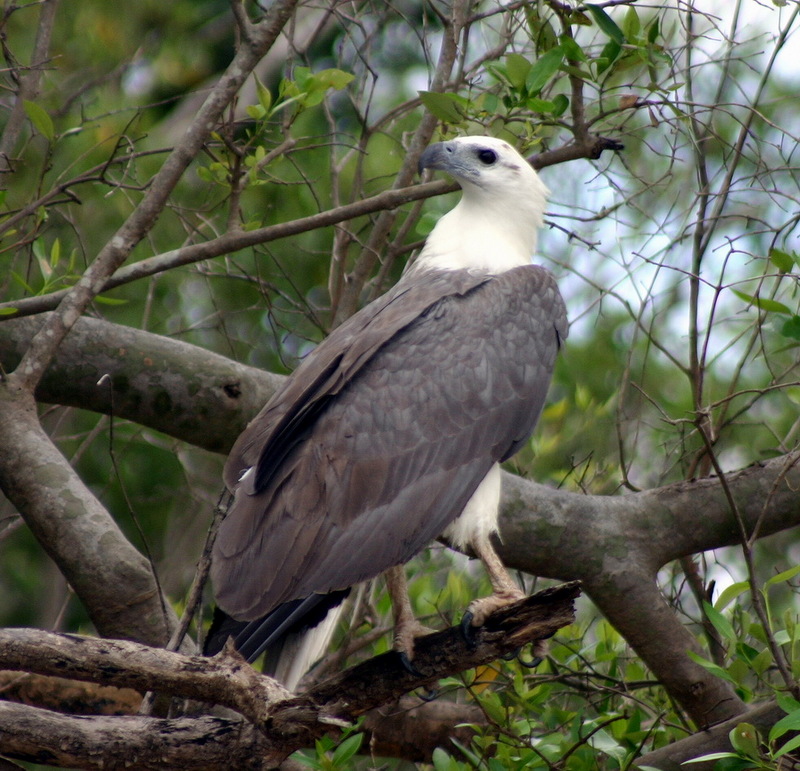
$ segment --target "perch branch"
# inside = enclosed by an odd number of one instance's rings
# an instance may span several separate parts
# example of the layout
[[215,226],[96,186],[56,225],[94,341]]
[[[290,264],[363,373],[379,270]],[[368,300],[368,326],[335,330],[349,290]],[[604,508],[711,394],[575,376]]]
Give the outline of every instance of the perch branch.
[[[556,631],[574,620],[574,601],[579,593],[579,584],[574,582],[546,590],[496,612],[475,633],[475,646],[468,645],[458,626],[416,640],[414,674],[404,668],[397,653],[389,652],[355,666],[297,696],[292,696],[270,678],[258,674],[237,655],[226,650],[216,657],[186,656],[133,643],[25,630],[0,630],[0,667],[163,693],[228,706],[248,718],[249,723],[205,717],[168,720],[144,717],[70,717],[26,706],[0,703],[0,753],[16,759],[55,762],[67,767],[100,768],[124,761],[139,768],[248,768],[266,768],[336,727],[346,725],[375,707],[396,701],[401,695],[470,668],[486,664],[527,644],[552,636]],[[220,751],[216,761],[201,753]],[[213,735],[213,751],[207,737]],[[156,758],[152,748],[160,748]]]

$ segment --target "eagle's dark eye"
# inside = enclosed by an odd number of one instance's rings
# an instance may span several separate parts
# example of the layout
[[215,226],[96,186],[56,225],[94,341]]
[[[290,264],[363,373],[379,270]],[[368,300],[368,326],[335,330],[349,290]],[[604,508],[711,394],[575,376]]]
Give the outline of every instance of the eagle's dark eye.
[[480,149],[477,153],[478,159],[484,164],[488,166],[493,164],[497,159],[497,155],[494,150],[488,149]]

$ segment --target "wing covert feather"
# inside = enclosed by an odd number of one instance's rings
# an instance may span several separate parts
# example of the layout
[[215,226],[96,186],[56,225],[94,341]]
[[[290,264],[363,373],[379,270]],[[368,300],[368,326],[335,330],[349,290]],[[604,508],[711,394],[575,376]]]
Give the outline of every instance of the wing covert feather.
[[443,531],[460,512],[492,465],[511,456],[529,438],[543,405],[557,350],[568,331],[564,306],[551,275],[543,268],[527,265],[492,277],[461,271],[404,279],[396,289],[366,308],[322,343],[237,441],[225,478],[237,480],[243,469],[256,464],[258,471],[236,493],[235,503],[219,532],[212,571],[219,605],[235,618],[255,619],[285,601],[347,587],[407,560]]

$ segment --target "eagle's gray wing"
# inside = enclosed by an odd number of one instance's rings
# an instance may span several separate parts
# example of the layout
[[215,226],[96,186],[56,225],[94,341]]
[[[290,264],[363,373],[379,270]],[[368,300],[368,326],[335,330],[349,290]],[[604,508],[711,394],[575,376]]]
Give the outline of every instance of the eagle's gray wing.
[[510,456],[528,439],[542,408],[558,347],[568,332],[564,306],[552,276],[539,266],[523,266],[495,276],[464,271],[428,272],[405,278],[394,290],[359,313],[322,343],[237,441],[225,474],[233,487],[244,470],[254,467],[239,485],[231,511],[222,524],[215,547],[212,572],[219,607],[238,619],[260,618],[283,602],[350,586],[409,559],[443,531],[461,511],[492,465]]

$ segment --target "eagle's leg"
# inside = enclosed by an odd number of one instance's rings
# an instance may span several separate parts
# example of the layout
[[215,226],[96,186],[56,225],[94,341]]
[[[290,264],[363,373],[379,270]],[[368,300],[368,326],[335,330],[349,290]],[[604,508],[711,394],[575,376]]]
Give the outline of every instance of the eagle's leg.
[[469,624],[475,627],[482,626],[488,616],[498,609],[523,599],[525,595],[512,578],[502,563],[487,535],[482,535],[472,540],[471,546],[484,565],[490,578],[493,590],[492,595],[472,601],[468,607],[467,611],[470,615]]
[[[519,588],[506,569],[487,536],[483,535],[472,540],[472,549],[485,566],[493,588],[493,595],[475,600],[469,605],[462,621],[462,630],[469,644],[473,640],[472,628],[482,626],[488,616],[497,610],[525,598],[525,593]],[[519,651],[514,655],[525,667],[537,667],[547,652],[547,642],[540,639],[533,644],[533,659],[526,662],[519,658]]]
[[392,605],[394,621],[394,648],[410,663],[414,656],[414,642],[415,638],[429,634],[433,631],[419,622],[414,615],[409,595],[407,582],[403,564],[388,569],[385,573],[386,582]]

